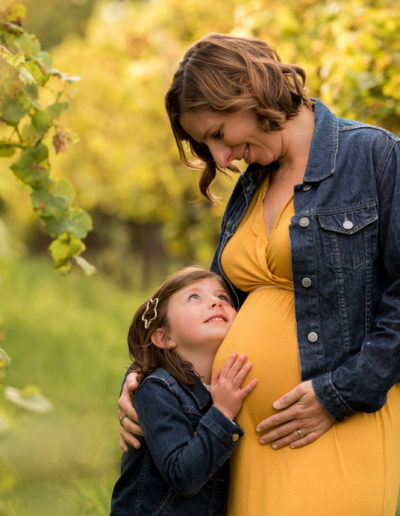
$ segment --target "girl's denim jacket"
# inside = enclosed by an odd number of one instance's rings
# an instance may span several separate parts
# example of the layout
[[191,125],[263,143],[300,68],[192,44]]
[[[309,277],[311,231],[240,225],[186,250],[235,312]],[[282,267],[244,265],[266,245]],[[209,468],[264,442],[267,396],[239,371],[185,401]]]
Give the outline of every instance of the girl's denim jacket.
[[121,474],[114,488],[111,504],[111,516],[144,516],[148,515],[179,516],[224,516],[228,491],[229,469],[228,459],[236,447],[243,432],[240,426],[230,420],[213,405],[211,395],[198,378],[194,378],[195,386],[193,391],[181,384],[164,369],[159,368],[141,382],[135,393],[133,403],[138,415],[145,438],[141,438],[141,449],[133,449],[122,455]]
[[[336,117],[321,102],[315,100],[315,128],[307,166],[302,184],[294,187],[294,212],[289,229],[297,334],[302,380],[311,379],[315,392],[323,406],[337,422],[358,411],[375,412],[384,405],[389,388],[400,380],[400,139],[384,129]],[[223,219],[219,244],[211,268],[225,278],[220,262],[222,250],[235,231],[255,192],[268,173],[269,167],[252,164],[240,177],[229,200]],[[239,307],[247,295],[231,285]]]

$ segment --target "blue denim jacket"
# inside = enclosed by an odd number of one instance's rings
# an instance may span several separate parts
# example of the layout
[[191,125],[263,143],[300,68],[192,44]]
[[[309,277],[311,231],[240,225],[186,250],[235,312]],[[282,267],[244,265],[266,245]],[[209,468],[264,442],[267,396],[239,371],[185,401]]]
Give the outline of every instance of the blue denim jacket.
[[[303,182],[294,188],[294,214],[289,227],[297,334],[302,380],[311,379],[317,396],[326,410],[335,420],[340,421],[358,411],[373,412],[384,406],[389,388],[400,380],[400,142],[398,137],[383,129],[336,117],[321,102],[315,101],[315,129]],[[225,278],[220,263],[221,253],[227,241],[235,231],[255,192],[268,173],[268,168],[253,163],[240,177],[228,203],[223,219],[219,244],[211,268]],[[247,295],[232,286],[239,307]]]
[[148,515],[179,516],[224,516],[228,491],[229,469],[228,459],[236,447],[243,432],[239,425],[231,421],[213,405],[210,394],[197,377],[193,391],[181,384],[164,369],[158,369],[142,381],[135,393],[133,403],[138,415],[145,438],[141,438],[141,448],[137,450],[133,449],[123,454],[121,466],[121,475],[115,485],[111,502],[111,516],[144,516]]

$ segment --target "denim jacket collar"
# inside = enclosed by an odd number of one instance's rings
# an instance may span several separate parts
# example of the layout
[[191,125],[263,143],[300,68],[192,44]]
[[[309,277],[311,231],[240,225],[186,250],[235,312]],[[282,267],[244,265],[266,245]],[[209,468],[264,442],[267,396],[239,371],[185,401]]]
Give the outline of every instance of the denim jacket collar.
[[[211,398],[209,392],[201,381],[197,376],[194,376],[194,381],[195,385],[193,391],[188,387],[181,384],[180,385],[194,400],[199,410],[203,410],[209,403]],[[176,385],[176,381],[168,372],[161,368],[155,370],[151,375],[165,382],[171,386],[173,381]]]
[[332,112],[317,99],[312,99],[315,103],[314,107],[315,119],[315,128],[312,140],[309,158],[303,182],[319,182],[329,177],[335,172],[336,164],[336,160],[338,149],[338,143],[339,127],[338,120]]

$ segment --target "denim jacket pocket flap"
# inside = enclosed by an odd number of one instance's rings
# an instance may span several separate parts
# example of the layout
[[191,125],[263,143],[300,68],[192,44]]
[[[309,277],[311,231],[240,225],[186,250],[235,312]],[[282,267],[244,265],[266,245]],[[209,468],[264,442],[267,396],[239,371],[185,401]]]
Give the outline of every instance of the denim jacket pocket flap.
[[330,214],[318,215],[319,224],[323,229],[334,232],[348,235],[356,233],[378,219],[378,216],[376,204],[356,209],[347,209],[338,211]]

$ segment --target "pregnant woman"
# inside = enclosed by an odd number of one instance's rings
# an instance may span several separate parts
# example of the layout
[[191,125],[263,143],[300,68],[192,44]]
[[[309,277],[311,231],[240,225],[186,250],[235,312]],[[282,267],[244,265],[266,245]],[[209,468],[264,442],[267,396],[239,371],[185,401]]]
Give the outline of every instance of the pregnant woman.
[[[247,398],[237,420],[246,433],[231,460],[228,516],[319,516],[394,516],[400,480],[400,163],[400,140],[395,135],[376,127],[336,117],[324,104],[307,96],[304,71],[297,65],[282,63],[275,50],[261,40],[210,33],[191,47],[182,59],[166,97],[166,107],[182,160],[189,165],[185,143],[193,155],[205,162],[199,190],[210,199],[209,187],[218,170],[234,169],[234,160],[245,160],[249,166],[237,182],[223,217],[220,240],[211,268],[229,282],[240,311],[217,354],[214,367],[219,367],[233,351],[246,353],[254,366],[248,380],[257,376],[260,385]],[[134,389],[135,378],[128,378],[120,402],[120,412],[135,418],[127,392]],[[128,433],[138,431],[137,425],[125,418],[121,433],[122,448],[135,441]]]

